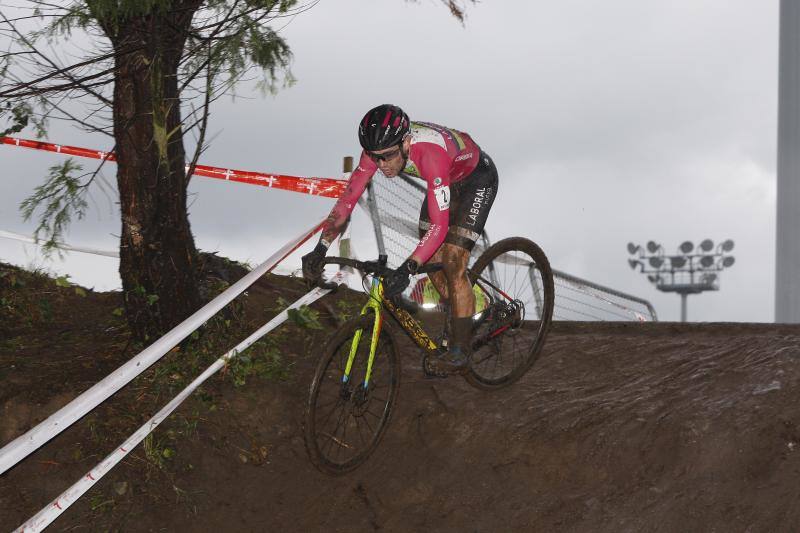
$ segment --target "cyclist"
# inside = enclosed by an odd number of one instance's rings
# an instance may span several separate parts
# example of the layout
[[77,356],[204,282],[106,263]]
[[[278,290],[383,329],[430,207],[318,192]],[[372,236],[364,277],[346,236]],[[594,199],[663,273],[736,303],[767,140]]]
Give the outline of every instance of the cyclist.
[[451,325],[447,351],[431,363],[435,371],[446,373],[462,372],[468,370],[475,299],[466,271],[471,250],[482,231],[497,191],[498,175],[493,162],[467,134],[453,129],[426,122],[410,122],[408,115],[397,106],[385,104],[371,109],[360,122],[357,135],[363,149],[357,169],[352,173],[345,191],[335,204],[323,226],[320,240],[314,250],[302,258],[304,277],[318,281],[322,271],[322,262],[332,241],[345,229],[354,206],[377,171],[389,179],[402,174],[424,180],[427,186],[427,193],[420,212],[419,227],[420,240],[415,250],[401,265],[383,280],[384,292],[387,297],[399,295],[406,289],[420,265],[430,260],[443,263],[444,269],[429,276],[449,309]]

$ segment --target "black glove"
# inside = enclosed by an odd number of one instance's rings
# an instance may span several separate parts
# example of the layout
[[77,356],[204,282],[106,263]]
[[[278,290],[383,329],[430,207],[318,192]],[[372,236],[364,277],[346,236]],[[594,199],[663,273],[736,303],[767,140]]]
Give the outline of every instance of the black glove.
[[302,257],[302,272],[305,279],[315,283],[320,280],[322,275],[324,264],[323,262],[327,252],[327,248],[320,241],[314,249],[314,250]]
[[401,294],[409,285],[410,281],[410,276],[417,272],[418,264],[413,259],[408,259],[399,267],[383,278],[383,282],[384,296],[391,297]]

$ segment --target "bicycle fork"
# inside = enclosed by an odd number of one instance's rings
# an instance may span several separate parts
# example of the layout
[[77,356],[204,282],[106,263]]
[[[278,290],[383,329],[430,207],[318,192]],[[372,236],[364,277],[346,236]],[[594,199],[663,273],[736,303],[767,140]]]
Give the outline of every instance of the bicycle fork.
[[[374,314],[375,319],[373,324],[372,335],[367,362],[367,366],[363,384],[361,394],[365,395],[368,389],[372,371],[374,359],[383,322],[383,316],[381,303],[383,292],[383,288],[379,279],[373,278],[370,293],[370,298],[364,307],[361,312],[361,316],[366,316],[371,310]],[[363,332],[363,328],[356,331],[351,344],[350,351],[342,378],[342,395],[349,398],[350,390],[349,385],[351,373]]]

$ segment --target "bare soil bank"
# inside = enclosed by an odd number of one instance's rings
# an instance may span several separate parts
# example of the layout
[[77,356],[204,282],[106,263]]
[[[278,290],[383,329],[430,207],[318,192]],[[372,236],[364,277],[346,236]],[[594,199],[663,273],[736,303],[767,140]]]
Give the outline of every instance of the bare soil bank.
[[[339,307],[334,298],[319,317],[326,330],[313,330],[298,324],[284,326],[279,371],[247,373],[245,385],[235,386],[234,371],[219,377],[183,405],[145,446],[140,446],[50,527],[54,531],[538,531],[620,532],[625,531],[800,531],[800,415],[797,401],[800,378],[800,327],[750,324],[556,323],[540,360],[522,380],[506,390],[490,393],[473,390],[461,378],[423,379],[417,351],[404,339],[403,380],[398,407],[385,439],[365,467],[338,479],[319,474],[306,459],[301,430],[303,407],[318,345],[331,330]],[[113,294],[74,295],[66,287],[61,308],[54,308],[49,325],[26,328],[6,321],[0,351],[0,444],[8,443],[132,356],[123,322],[112,314],[120,296]],[[170,398],[156,368],[58,437],[0,478],[0,531],[14,529],[89,470]],[[270,276],[249,293],[245,319],[262,324],[278,296],[291,300],[304,291],[297,280]],[[181,351],[171,354],[170,371],[181,372]]]

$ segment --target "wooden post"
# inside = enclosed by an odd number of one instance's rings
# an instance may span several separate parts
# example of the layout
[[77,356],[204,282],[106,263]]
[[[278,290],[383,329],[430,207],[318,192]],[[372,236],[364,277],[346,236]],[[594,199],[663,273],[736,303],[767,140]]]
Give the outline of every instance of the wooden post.
[[[340,257],[351,257],[350,230],[349,219],[347,225],[339,240],[339,253]],[[345,156],[343,160],[343,171],[348,178],[353,169],[353,156]]]

